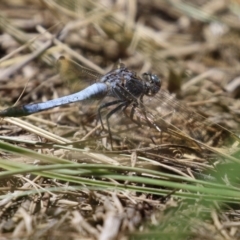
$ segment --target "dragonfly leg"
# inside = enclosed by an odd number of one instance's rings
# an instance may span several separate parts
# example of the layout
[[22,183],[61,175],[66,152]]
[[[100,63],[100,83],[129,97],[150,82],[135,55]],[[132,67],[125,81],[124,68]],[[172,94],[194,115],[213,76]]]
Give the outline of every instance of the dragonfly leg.
[[104,127],[101,115],[102,115],[101,113],[102,109],[106,108],[113,105],[118,104],[123,102],[123,100],[116,100],[114,101],[102,104],[98,109],[98,114],[102,128],[103,130],[104,128]]
[[138,105],[137,104],[133,104],[132,108],[131,109],[130,116],[127,115],[126,110],[129,105],[126,105],[123,110],[123,111],[126,117],[130,118],[132,122],[138,125],[138,126],[142,126],[141,125],[138,121],[134,120],[133,116],[134,118],[135,109]]
[[108,132],[109,132],[109,136],[112,149],[113,148],[112,145],[112,135],[109,122],[109,118],[115,113],[121,109],[122,109],[122,107],[126,106],[126,108],[129,104],[128,102],[124,101],[125,102],[121,101],[121,103],[115,108],[108,113],[106,117]]
[[[113,105],[121,103],[120,104],[121,107],[119,109],[119,106],[118,106],[112,110],[108,113],[106,118],[107,122],[107,126],[110,140],[111,146],[112,150],[113,149],[112,144],[112,136],[109,124],[108,118],[114,113],[119,110],[122,106],[123,100],[116,100],[114,101],[102,104],[98,109],[98,114],[102,128],[104,131],[104,127],[101,114],[101,110],[104,108],[106,108]],[[125,100],[124,103],[125,105]]]

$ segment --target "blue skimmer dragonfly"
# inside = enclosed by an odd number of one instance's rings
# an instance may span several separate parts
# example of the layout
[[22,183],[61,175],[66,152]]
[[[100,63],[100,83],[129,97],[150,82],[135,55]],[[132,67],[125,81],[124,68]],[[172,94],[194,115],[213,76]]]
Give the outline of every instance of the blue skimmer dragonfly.
[[[115,113],[121,110],[126,116],[139,125],[143,123],[155,129],[162,134],[163,131],[184,139],[190,137],[191,141],[194,139],[204,143],[209,141],[215,129],[230,136],[235,140],[240,141],[239,137],[233,133],[207,119],[183,105],[166,91],[161,89],[161,81],[157,75],[149,73],[143,73],[141,78],[134,72],[125,67],[123,63],[119,63],[116,68],[104,75],[99,74],[93,70],[79,65],[74,61],[62,56],[57,60],[57,67],[61,77],[69,81],[77,79],[77,84],[81,87],[79,92],[55,99],[44,102],[11,107],[4,110],[0,111],[0,117],[18,117],[25,116],[59,106],[86,100],[99,100],[106,99],[105,103],[99,104],[98,113],[102,128],[104,129],[102,118],[102,110],[108,107],[117,105],[107,113],[106,120],[110,141],[112,147],[112,137],[110,129],[109,118]],[[151,101],[148,102],[149,106],[146,103],[142,104],[144,96],[150,96]],[[95,83],[91,83],[87,80],[83,81],[84,74],[87,78],[96,79]],[[126,109],[131,106],[130,114],[126,114]],[[134,120],[134,113],[138,117],[139,121]],[[218,135],[214,141],[218,144]],[[108,96],[113,99],[108,101]],[[219,133],[219,138],[222,136]]]
[[0,117],[18,117],[25,116],[49,109],[59,106],[81,101],[86,100],[100,100],[108,96],[113,97],[115,100],[101,104],[98,109],[98,114],[103,128],[103,124],[101,114],[102,109],[114,105],[118,105],[107,114],[106,118],[108,130],[110,137],[110,141],[112,140],[109,122],[109,118],[116,112],[121,110],[125,111],[128,106],[132,104],[132,109],[130,118],[134,119],[132,117],[135,107],[142,101],[144,96],[153,96],[158,93],[161,87],[161,82],[157,75],[149,73],[144,73],[141,78],[134,72],[125,67],[123,63],[119,63],[117,68],[116,68],[104,75],[101,75],[92,70],[79,65],[74,61],[61,56],[57,62],[57,67],[60,73],[66,70],[67,66],[71,65],[72,67],[68,68],[68,72],[77,68],[80,73],[96,78],[98,81],[76,93],[40,103],[26,104],[28,105],[10,107],[4,110],[0,111]]

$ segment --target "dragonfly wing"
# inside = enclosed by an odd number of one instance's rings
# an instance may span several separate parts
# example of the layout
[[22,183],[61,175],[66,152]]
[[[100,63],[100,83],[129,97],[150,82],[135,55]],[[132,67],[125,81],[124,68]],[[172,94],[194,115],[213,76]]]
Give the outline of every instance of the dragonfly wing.
[[[190,137],[201,142],[209,144],[213,146],[223,143],[223,139],[221,139],[223,135],[229,139],[236,140],[240,142],[240,139],[233,133],[229,131],[225,128],[215,123],[196,112],[192,109],[186,106],[175,98],[174,95],[169,94],[166,90],[162,90],[153,97],[155,98],[150,98],[148,102],[144,101],[144,105],[147,111],[148,120],[157,128],[164,132],[164,131],[181,134],[181,136]],[[218,132],[224,134],[215,134]]]
[[57,61],[56,66],[61,78],[67,85],[71,92],[74,92],[79,91],[85,88],[93,83],[98,79],[102,77],[102,75],[98,73],[91,69],[87,68],[68,58],[63,56],[61,56]]

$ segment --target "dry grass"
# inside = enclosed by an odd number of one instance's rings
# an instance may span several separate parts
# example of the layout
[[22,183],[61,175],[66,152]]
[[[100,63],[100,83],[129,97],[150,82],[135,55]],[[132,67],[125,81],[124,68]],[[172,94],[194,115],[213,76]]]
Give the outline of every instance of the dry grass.
[[33,102],[41,102],[80,90],[80,80],[70,83],[71,76],[59,78],[54,64],[60,55],[64,55],[101,74],[109,72],[120,59],[130,69],[139,73],[151,71],[162,78],[162,91],[154,97],[144,98],[144,109],[138,105],[134,117],[141,127],[124,116],[122,112],[114,114],[110,121],[113,138],[113,150],[111,150],[108,132],[103,130],[96,117],[98,102],[78,104],[53,109],[20,119],[16,118],[5,118],[1,120],[0,134],[1,166],[0,225],[1,239],[161,239],[240,239],[239,222],[239,138],[240,80],[239,1],[139,1],[43,0],[2,0],[0,4],[0,102],[2,109],[14,104],[21,105]]

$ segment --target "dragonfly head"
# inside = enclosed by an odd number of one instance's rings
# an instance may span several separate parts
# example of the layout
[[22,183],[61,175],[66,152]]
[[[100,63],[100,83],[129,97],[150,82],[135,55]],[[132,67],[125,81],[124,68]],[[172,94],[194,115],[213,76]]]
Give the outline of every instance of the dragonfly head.
[[142,76],[143,80],[145,80],[146,88],[146,93],[144,93],[148,96],[152,96],[156,94],[160,90],[161,86],[161,81],[157,75],[149,73],[143,73]]

